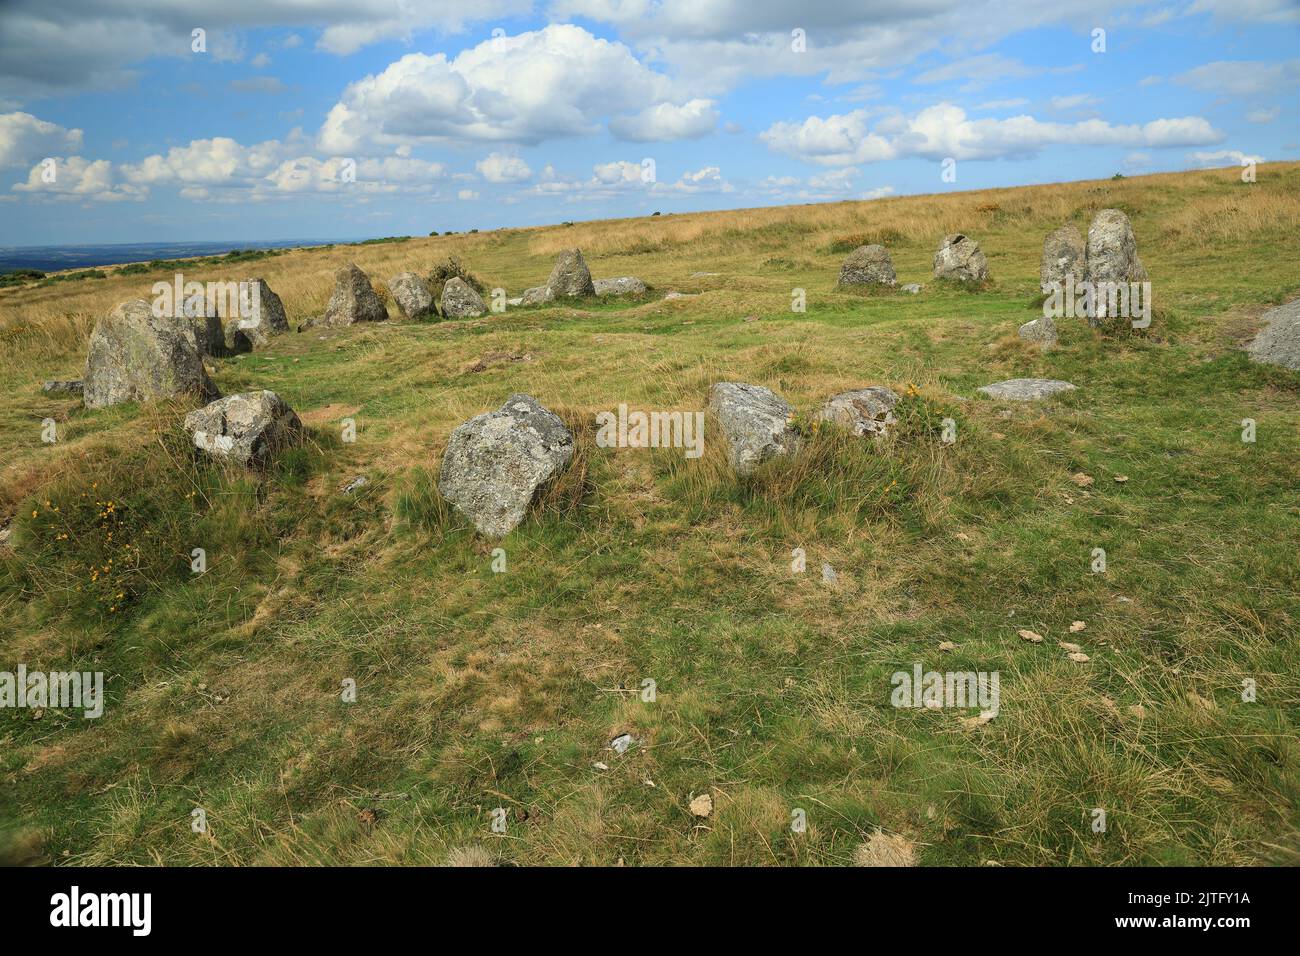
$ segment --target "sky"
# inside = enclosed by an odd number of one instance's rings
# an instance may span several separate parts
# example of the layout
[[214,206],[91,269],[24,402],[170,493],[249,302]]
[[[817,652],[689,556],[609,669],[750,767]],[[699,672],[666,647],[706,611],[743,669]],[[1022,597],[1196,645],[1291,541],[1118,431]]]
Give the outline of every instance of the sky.
[[1141,4],[1069,0],[223,0],[1,0],[0,5],[0,245],[369,238],[714,209],[864,199],[1300,159],[1300,0],[1178,0]]

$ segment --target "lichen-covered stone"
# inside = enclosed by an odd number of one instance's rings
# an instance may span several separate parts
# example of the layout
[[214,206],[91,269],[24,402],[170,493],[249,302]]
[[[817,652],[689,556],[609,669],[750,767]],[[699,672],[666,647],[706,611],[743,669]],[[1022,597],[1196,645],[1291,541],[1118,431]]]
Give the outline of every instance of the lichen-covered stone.
[[186,415],[184,425],[195,447],[218,459],[247,467],[261,467],[269,463],[277,452],[301,441],[302,425],[296,413],[274,392],[268,389],[226,396]]
[[87,407],[95,408],[131,401],[148,401],[190,393],[209,401],[220,394],[206,372],[190,320],[184,317],[156,316],[147,300],[139,299],[120,304],[97,322],[90,337],[83,382],[83,398]]
[[573,456],[573,436],[560,418],[529,395],[518,394],[510,396],[500,409],[474,417],[453,430],[443,459],[439,483],[440,492],[456,511],[468,519],[480,534],[491,537],[502,537],[520,525],[540,488],[562,472]]

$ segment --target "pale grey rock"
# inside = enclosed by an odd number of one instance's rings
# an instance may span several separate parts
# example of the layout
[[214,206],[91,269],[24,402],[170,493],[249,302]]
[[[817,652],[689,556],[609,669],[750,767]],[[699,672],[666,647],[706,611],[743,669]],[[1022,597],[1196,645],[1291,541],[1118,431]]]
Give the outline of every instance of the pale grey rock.
[[1135,238],[1130,221],[1125,213],[1116,209],[1103,209],[1096,214],[1089,229],[1086,246],[1085,278],[1089,281],[1138,282],[1146,281],[1150,278],[1137,253]]
[[454,276],[446,281],[443,288],[441,300],[441,310],[444,317],[454,319],[479,317],[486,313],[487,309],[481,297],[474,288],[460,278]]
[[540,488],[562,472],[573,456],[573,436],[561,419],[529,395],[512,395],[499,410],[476,416],[453,430],[443,459],[439,483],[440,492],[456,511],[468,519],[481,535],[500,538],[520,525]]
[[675,290],[667,292],[663,297],[665,301],[683,299],[696,297],[698,293],[683,293]]
[[611,296],[640,295],[646,292],[646,286],[639,278],[632,276],[594,280],[594,291],[597,296]]
[[1086,250],[1083,235],[1073,223],[1068,223],[1055,230],[1047,236],[1044,242],[1040,267],[1040,285],[1045,292],[1055,283],[1060,283],[1063,288],[1071,276],[1076,285],[1083,280],[1085,269]]
[[555,297],[554,293],[546,286],[528,288],[521,297],[522,301],[521,304],[527,306],[532,306],[544,304],[553,301]]
[[572,249],[561,252],[557,259],[547,283],[547,287],[556,298],[589,296],[596,294],[591,274],[580,249]]
[[1122,284],[1147,282],[1149,276],[1137,253],[1135,237],[1128,217],[1121,210],[1105,209],[1097,213],[1089,229],[1086,246],[1085,280],[1092,284],[1094,293],[1088,309],[1088,320],[1091,325],[1098,325],[1107,319],[1108,296],[1096,288],[1100,284]]
[[732,382],[721,382],[712,386],[709,397],[709,409],[718,421],[726,441],[729,464],[739,474],[747,474],[763,462],[779,456],[794,454],[800,447],[800,437],[792,426],[794,412],[790,405],[769,389],[751,384]]
[[883,245],[873,244],[860,246],[848,255],[842,263],[838,283],[840,287],[871,285],[895,286],[897,281],[894,267],[890,255]]
[[397,274],[388,281],[388,287],[395,303],[403,315],[410,319],[423,319],[436,314],[434,299],[425,280],[415,273],[407,271]]
[[263,279],[254,277],[244,280],[240,287],[239,304],[239,316],[227,318],[222,331],[224,352],[228,355],[239,354],[269,345],[273,336],[289,331],[290,327],[282,301]]
[[1265,312],[1263,318],[1267,324],[1245,348],[1254,362],[1278,365],[1294,370],[1300,370],[1300,298]]
[[842,392],[830,398],[821,409],[820,420],[832,422],[848,427],[858,436],[883,437],[896,422],[893,410],[899,399],[898,395],[890,389],[882,386],[872,386],[867,388]]
[[363,321],[384,321],[389,317],[386,308],[374,290],[367,275],[354,264],[349,263],[335,272],[335,287],[320,324],[330,326],[344,326]]
[[190,320],[184,317],[156,317],[148,301],[139,299],[120,304],[97,322],[90,337],[83,381],[83,398],[87,407],[96,408],[131,401],[148,401],[190,393],[209,401],[220,394],[205,370]]
[[367,476],[363,475],[359,475],[347,484],[342,490],[342,494],[350,494],[369,484],[369,480]]
[[981,393],[996,399],[1012,401],[1038,401],[1059,393],[1073,390],[1077,387],[1065,381],[1034,378],[1024,378],[1003,381],[976,389]]
[[260,390],[227,396],[190,413],[185,418],[184,425],[195,447],[220,460],[246,467],[261,467],[270,463],[276,453],[299,442],[302,436],[302,425],[296,413],[273,391]]
[[84,385],[83,380],[46,380],[42,386],[42,392],[49,395],[70,395],[80,397],[84,394]]
[[1054,322],[1050,317],[1044,316],[1020,326],[1018,330],[1020,338],[1028,342],[1038,344],[1045,350],[1056,345],[1058,341],[1058,332]]
[[988,277],[987,259],[977,242],[962,234],[946,235],[934,257],[934,278],[977,283],[984,282]]
[[922,290],[922,286],[919,284],[912,283],[901,286],[899,290],[902,293],[914,295],[919,294]]

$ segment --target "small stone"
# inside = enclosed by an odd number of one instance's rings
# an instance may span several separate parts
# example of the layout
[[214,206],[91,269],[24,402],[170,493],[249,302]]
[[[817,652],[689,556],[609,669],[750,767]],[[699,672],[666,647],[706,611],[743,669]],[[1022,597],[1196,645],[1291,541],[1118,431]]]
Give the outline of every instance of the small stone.
[[444,317],[454,319],[479,317],[487,313],[487,308],[478,292],[458,276],[453,276],[446,281],[443,288],[441,300],[441,310]]
[[896,286],[896,275],[890,255],[884,246],[877,244],[861,246],[851,252],[841,265],[838,287],[843,288],[876,285],[891,287]]
[[302,425],[296,414],[275,392],[262,390],[228,396],[190,413],[185,418],[184,427],[190,433],[194,446],[214,457],[247,467],[265,466],[277,451],[300,442],[302,434]]
[[1031,343],[1038,344],[1044,351],[1058,344],[1058,332],[1054,322],[1050,317],[1045,316],[1019,326],[1018,332],[1021,339]]
[[46,380],[42,386],[42,392],[46,394],[63,394],[80,397],[84,390],[83,380]]
[[632,276],[619,277],[595,280],[593,284],[595,296],[612,296],[641,295],[646,293],[647,289],[645,285],[639,278]]
[[701,818],[706,818],[710,816],[713,810],[713,801],[710,794],[704,793],[691,799],[689,805],[689,810],[692,815]]
[[893,410],[900,397],[890,389],[883,386],[871,386],[867,388],[839,393],[827,401],[820,413],[821,420],[837,423],[849,427],[856,436],[884,437],[896,422]]

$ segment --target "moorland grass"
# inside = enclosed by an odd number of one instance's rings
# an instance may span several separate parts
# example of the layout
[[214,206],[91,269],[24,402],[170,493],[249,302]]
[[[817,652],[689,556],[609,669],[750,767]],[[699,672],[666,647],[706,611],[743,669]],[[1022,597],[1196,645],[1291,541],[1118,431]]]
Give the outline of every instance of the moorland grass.
[[[195,459],[178,427],[187,402],[90,410],[39,390],[42,379],[78,376],[93,321],[120,300],[148,296],[153,274],[119,269],[99,278],[0,290],[0,522],[11,520],[13,551],[0,554],[0,668],[104,670],[108,703],[99,721],[57,710],[0,712],[0,856],[7,861],[86,864],[433,863],[475,858],[535,864],[843,865],[877,828],[906,840],[922,864],[1254,864],[1298,861],[1300,375],[1248,362],[1239,350],[1264,308],[1300,292],[1293,251],[1300,220],[1300,165],[1271,165],[1249,186],[1228,170],[851,203],[649,217],[284,252],[237,264],[267,279],[296,324],[323,311],[337,266],[354,260],[378,282],[456,258],[491,290],[542,284],[558,250],[580,245],[597,277],[631,274],[689,298],[552,304],[469,320],[288,333],[260,353],[212,361],[220,389],[273,388],[304,417],[310,441],[256,476]],[[503,547],[508,570],[437,493],[437,469],[451,429],[523,391],[560,413],[576,434],[575,464]],[[1015,336],[1037,307],[1041,238],[1108,206],[1131,214],[1158,311],[1145,332],[1112,336],[1063,320],[1060,348],[1041,354]],[[593,416],[606,408],[699,409],[717,380],[764,383],[795,405],[804,453],[737,479],[714,437],[694,462],[673,450],[597,449]],[[989,723],[968,726],[978,709],[927,711],[891,707],[891,674],[923,668],[999,672],[1002,709]],[[893,436],[873,444],[816,422],[817,405],[835,391],[884,383],[903,395]],[[859,242],[884,240],[902,282],[927,283],[921,296],[837,292],[839,260]],[[959,230],[981,242],[993,280],[978,292],[928,281],[940,236]],[[1069,379],[1080,389],[1041,405],[1009,406],[978,396],[979,385],[1020,375]],[[239,279],[228,261],[182,264],[196,281]],[[714,798],[708,819],[687,808],[703,792]],[[58,421],[59,442],[40,442],[43,419]],[[625,731],[637,742],[622,756],[607,747]],[[794,287],[807,290],[807,312],[789,311]],[[344,417],[358,423],[355,444],[339,439]],[[1089,661],[1068,660],[1061,641],[1080,644]],[[508,810],[505,834],[490,830],[495,807]],[[207,552],[206,573],[189,569],[194,547]],[[207,833],[191,830],[193,808],[207,811]],[[357,681],[356,703],[340,700],[343,680]],[[1107,810],[1107,831],[1092,832],[1093,809]],[[940,441],[943,419],[956,422],[957,442]],[[1241,441],[1243,418],[1256,420],[1256,442]],[[1095,548],[1107,551],[1106,573],[1091,572]],[[791,832],[793,810],[806,811],[807,832]],[[481,363],[498,351],[528,359]]]

